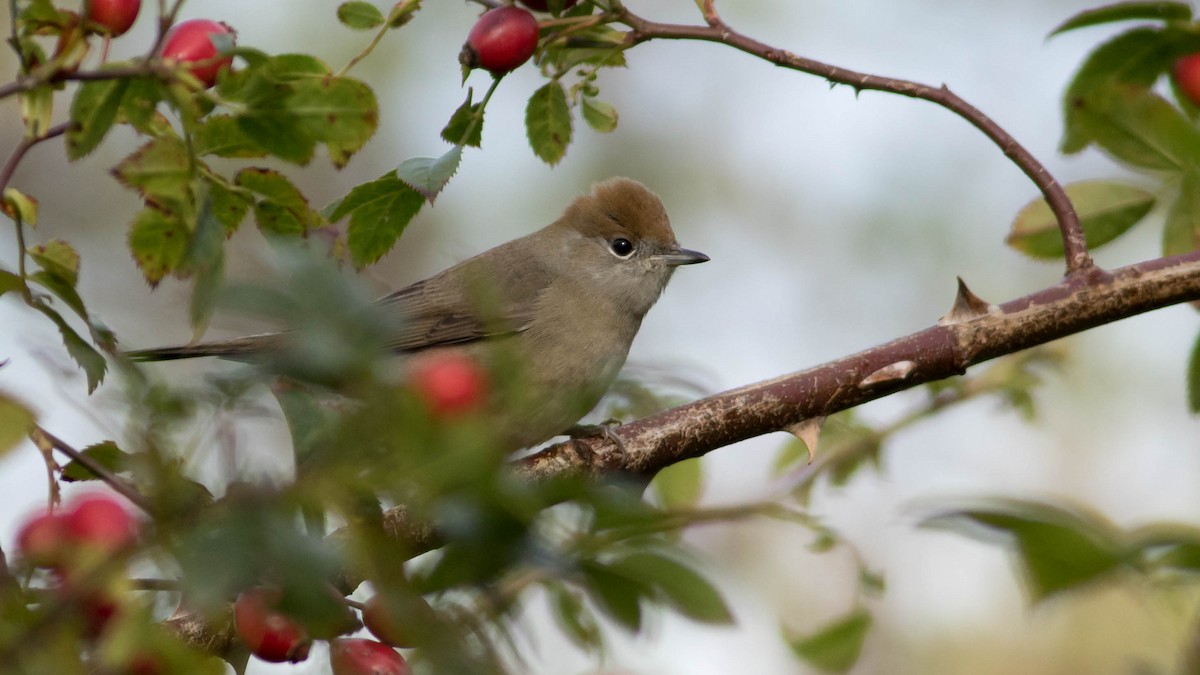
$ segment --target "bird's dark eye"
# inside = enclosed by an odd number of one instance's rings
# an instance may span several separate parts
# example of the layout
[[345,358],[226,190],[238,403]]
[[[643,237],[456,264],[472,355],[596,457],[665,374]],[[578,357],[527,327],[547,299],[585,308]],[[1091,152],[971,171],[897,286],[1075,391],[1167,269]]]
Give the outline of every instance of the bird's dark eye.
[[625,238],[616,238],[610,242],[610,248],[614,254],[621,258],[628,258],[634,251],[634,244]]

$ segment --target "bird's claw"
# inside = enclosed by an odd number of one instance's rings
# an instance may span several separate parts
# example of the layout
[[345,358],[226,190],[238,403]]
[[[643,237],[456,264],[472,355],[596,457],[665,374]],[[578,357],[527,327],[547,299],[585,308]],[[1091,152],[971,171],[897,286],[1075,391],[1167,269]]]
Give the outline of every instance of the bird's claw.
[[614,429],[622,424],[617,419],[611,419],[599,424],[577,424],[567,429],[566,433],[573,440],[585,438],[601,438],[611,442],[616,446],[620,460],[619,466],[624,466],[628,458],[628,452],[624,442]]

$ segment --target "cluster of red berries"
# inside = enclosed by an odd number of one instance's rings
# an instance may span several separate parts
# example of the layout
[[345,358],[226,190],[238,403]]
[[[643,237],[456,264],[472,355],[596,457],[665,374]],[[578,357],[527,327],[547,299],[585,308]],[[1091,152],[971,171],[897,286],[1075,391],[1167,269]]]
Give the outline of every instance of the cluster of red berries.
[[[218,73],[231,65],[233,57],[229,55],[221,56],[219,47],[212,39],[216,36],[227,35],[231,41],[236,33],[226,24],[209,20],[195,19],[182,22],[172,27],[164,41],[160,56],[165,62],[192,64],[187,70],[207,87],[211,87],[216,81]],[[85,17],[94,30],[110,37],[117,37],[128,31],[138,16],[141,6],[141,0],[87,0],[85,4]]]

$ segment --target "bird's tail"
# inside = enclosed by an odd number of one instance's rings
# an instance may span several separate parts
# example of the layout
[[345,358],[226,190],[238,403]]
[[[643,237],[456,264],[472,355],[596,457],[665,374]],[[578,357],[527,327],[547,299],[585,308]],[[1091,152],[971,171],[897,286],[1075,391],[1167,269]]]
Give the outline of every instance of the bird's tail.
[[125,353],[131,360],[140,362],[161,361],[212,356],[237,359],[280,348],[283,340],[283,335],[278,333],[249,336],[195,344],[126,351]]

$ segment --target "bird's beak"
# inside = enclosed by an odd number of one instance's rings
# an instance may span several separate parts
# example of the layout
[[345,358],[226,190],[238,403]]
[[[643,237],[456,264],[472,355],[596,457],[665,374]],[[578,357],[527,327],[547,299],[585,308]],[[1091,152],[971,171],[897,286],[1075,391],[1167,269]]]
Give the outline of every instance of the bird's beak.
[[676,248],[678,249],[654,256],[659,260],[672,267],[706,262],[710,260],[709,256],[700,252],[681,248]]

